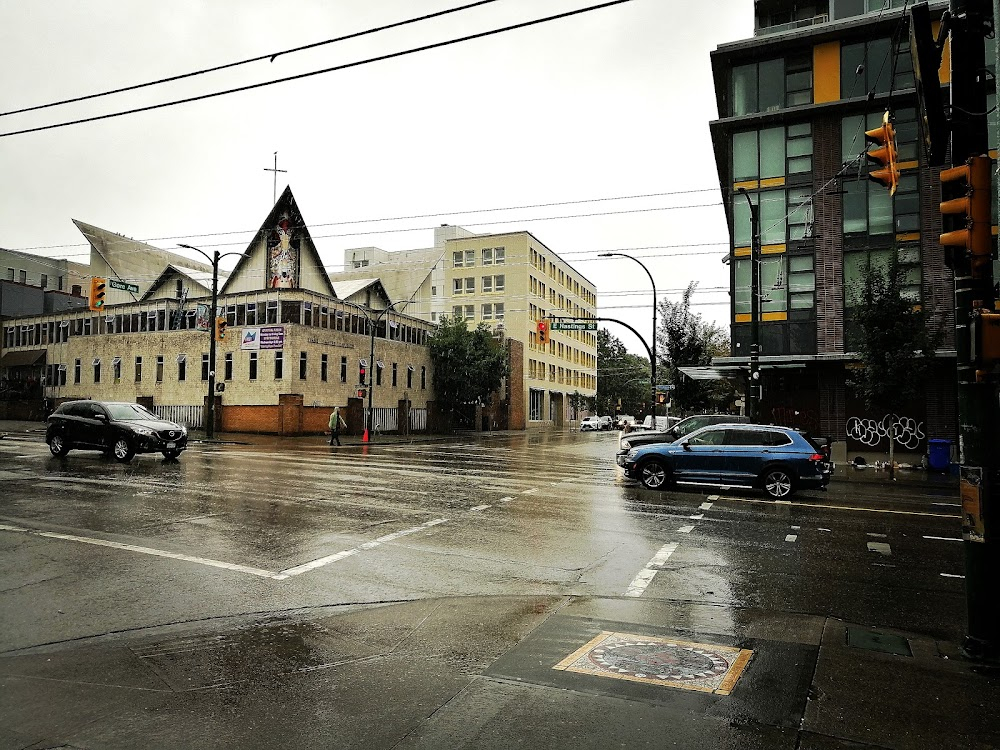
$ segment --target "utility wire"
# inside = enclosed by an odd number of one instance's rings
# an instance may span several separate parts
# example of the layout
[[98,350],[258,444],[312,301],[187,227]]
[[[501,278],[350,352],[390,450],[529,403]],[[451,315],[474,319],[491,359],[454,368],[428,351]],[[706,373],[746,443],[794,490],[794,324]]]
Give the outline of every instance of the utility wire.
[[368,58],[323,69],[258,83],[142,107],[13,131],[0,134],[0,138],[55,129],[68,126],[109,119],[227,95],[257,89],[276,84],[299,80],[322,74],[344,70],[376,62],[393,59],[507,32],[566,18],[601,9],[626,3],[633,0],[608,0],[607,2],[490,30]]
[[479,0],[465,5],[376,27],[362,31],[326,40],[195,71],[119,88],[38,105],[31,106],[0,113],[1,117],[45,109],[141,89],[211,73],[269,59],[272,62],[278,57],[352,39],[462,11],[478,6],[496,2],[496,0]]

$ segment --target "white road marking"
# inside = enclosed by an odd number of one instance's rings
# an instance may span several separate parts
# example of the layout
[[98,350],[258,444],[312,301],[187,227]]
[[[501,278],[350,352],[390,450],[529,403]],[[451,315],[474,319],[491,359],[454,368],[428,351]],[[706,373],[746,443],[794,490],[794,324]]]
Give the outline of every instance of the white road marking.
[[689,526],[684,526],[678,529],[679,534],[680,533],[689,533],[695,528],[694,525],[687,525]]
[[946,573],[939,574],[943,577],[950,578],[964,579],[965,575],[950,574]]
[[[713,504],[712,502],[704,502],[699,507],[700,510],[706,510],[706,511],[711,509]],[[718,496],[710,496],[710,498],[718,499]]]
[[499,502],[509,502],[515,499],[511,496],[506,496],[508,497],[501,498]]
[[962,503],[949,503],[939,502],[935,502],[931,505],[936,505],[948,507],[962,507]]
[[885,534],[868,532],[867,535],[874,538],[887,538],[887,535]]
[[704,514],[695,514],[690,516],[689,515],[689,519],[694,520],[700,520],[704,518]]
[[820,527],[819,529],[818,527],[818,531],[830,533],[828,532],[831,532],[831,529],[825,528]]
[[878,542],[868,542],[867,547],[870,552],[876,552],[884,556],[891,556],[891,549],[890,544]]
[[663,546],[657,553],[635,577],[629,586],[624,595],[630,597],[638,597],[642,595],[657,573],[677,548],[679,543],[672,542]]
[[29,534],[37,536],[77,542],[99,546],[185,561],[249,574],[265,578],[280,580],[279,574],[258,568],[230,563],[145,547],[120,543],[106,540],[37,530],[0,524],[0,530]]
[[796,531],[800,530],[801,527],[796,525],[794,525],[790,527],[792,530],[796,530]]
[[520,494],[535,494],[539,492],[539,488],[533,488],[525,490]]
[[791,534],[785,536],[785,542],[794,543],[797,539],[797,535]]
[[936,536],[928,536],[926,535],[922,538],[930,540],[953,541],[961,542],[964,541],[962,538],[952,538]]
[[469,509],[472,511],[481,511],[487,509],[491,507],[491,505],[485,504],[483,505],[475,506]]
[[361,550],[369,550],[400,537],[415,533],[439,524],[447,522],[447,519],[439,518],[414,527],[382,536],[373,541],[365,543],[356,548],[347,550],[284,570],[273,576],[277,580],[282,580],[326,565],[355,554]]
[[712,501],[708,503],[709,507],[711,506],[711,502],[717,501],[720,499],[720,495],[711,495],[707,496],[708,501]]
[[775,500],[774,502],[775,504],[790,505],[792,504],[791,501],[787,500]]

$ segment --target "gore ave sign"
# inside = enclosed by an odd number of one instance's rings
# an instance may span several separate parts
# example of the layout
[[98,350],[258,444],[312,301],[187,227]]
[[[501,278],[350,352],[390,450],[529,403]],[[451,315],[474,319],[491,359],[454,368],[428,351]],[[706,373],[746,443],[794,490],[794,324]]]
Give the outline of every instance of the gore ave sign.
[[135,294],[139,293],[139,287],[134,284],[118,281],[113,279],[109,279],[108,284],[111,288],[126,291]]

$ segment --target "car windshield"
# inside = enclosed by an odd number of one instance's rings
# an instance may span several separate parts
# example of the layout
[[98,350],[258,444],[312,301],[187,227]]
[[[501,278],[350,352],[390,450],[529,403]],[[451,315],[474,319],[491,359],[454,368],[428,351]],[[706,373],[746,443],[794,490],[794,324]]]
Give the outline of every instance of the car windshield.
[[157,416],[138,404],[127,404],[114,403],[104,405],[110,414],[112,419],[120,421],[124,420],[127,421],[159,419]]

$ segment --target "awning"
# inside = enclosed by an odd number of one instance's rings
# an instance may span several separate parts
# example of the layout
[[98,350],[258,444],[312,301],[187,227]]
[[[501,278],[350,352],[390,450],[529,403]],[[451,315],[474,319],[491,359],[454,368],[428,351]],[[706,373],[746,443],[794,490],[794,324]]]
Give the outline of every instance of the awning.
[[682,367],[678,368],[683,375],[693,380],[712,380],[735,379],[741,378],[746,369],[738,366],[726,367],[698,366],[691,367]]
[[46,350],[42,349],[41,350],[21,351],[9,351],[3,354],[0,358],[0,367],[11,367],[33,365],[45,360],[46,354]]

